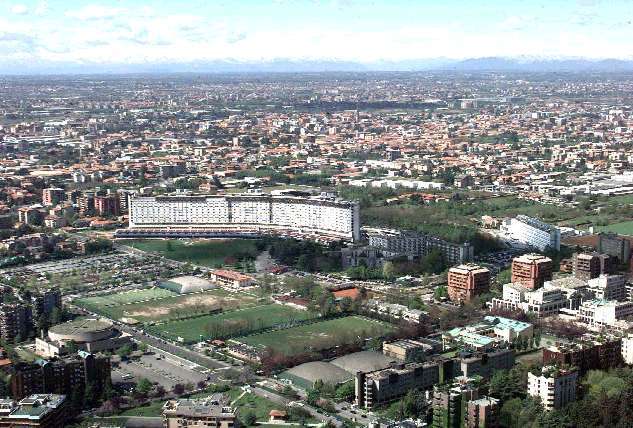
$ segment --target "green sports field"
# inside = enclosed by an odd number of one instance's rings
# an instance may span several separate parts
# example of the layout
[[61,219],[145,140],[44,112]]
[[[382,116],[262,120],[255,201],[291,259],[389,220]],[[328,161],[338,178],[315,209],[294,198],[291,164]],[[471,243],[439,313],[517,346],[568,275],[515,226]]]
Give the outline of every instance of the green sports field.
[[597,229],[600,231],[606,231],[613,232],[624,235],[629,235],[633,236],[633,221],[628,221],[624,222],[616,223],[606,226],[600,227]]
[[[133,319],[139,322],[155,322],[186,318],[220,309],[226,310],[249,307],[257,305],[257,298],[243,293],[231,293],[222,289],[215,289],[207,291],[182,295],[160,288],[156,288],[148,290],[141,290],[137,293],[130,293],[126,292],[75,300],[77,305],[115,320],[120,320],[124,318]],[[149,291],[156,291],[155,295]]]
[[165,289],[154,287],[156,288],[138,289],[116,293],[115,293],[84,298],[78,300],[75,302],[87,308],[96,308],[123,305],[176,296],[177,294],[171,291]]
[[236,339],[241,342],[261,349],[270,348],[286,355],[293,355],[305,352],[314,351],[331,348],[340,345],[353,343],[361,338],[380,337],[394,330],[393,325],[359,316],[350,316],[332,319],[286,329],[247,336]]
[[178,340],[179,336],[186,343],[198,342],[201,338],[205,339],[242,335],[265,328],[276,326],[317,317],[315,312],[297,310],[283,305],[271,304],[213,314],[182,320],[158,323],[148,328],[154,333],[173,340]]
[[173,240],[133,240],[125,241],[125,245],[149,252],[156,252],[165,257],[175,260],[210,267],[221,267],[227,264],[231,265],[241,260],[254,260],[259,253],[256,247],[256,242],[252,240],[239,239],[225,240],[204,240],[196,241],[171,239]]

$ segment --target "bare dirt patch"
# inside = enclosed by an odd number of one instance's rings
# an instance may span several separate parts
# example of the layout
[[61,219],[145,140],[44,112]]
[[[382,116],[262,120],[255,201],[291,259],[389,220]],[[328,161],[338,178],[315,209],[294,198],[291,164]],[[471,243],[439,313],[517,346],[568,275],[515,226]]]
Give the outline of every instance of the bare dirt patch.
[[159,301],[152,302],[151,305],[140,307],[125,311],[126,317],[140,317],[157,319],[166,317],[172,315],[177,315],[181,316],[190,313],[205,311],[212,311],[220,308],[225,310],[237,307],[240,300],[232,297],[220,297],[202,293],[183,297],[176,302],[171,302],[168,304],[161,305]]

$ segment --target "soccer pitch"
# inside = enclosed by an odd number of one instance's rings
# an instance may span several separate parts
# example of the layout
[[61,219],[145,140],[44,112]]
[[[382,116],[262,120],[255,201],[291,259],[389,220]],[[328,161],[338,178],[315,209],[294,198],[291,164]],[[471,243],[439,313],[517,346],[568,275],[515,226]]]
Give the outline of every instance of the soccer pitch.
[[152,289],[137,290],[133,292],[125,292],[79,299],[74,303],[79,306],[112,319],[119,320],[123,318],[134,320],[140,322],[157,322],[187,318],[221,309],[226,310],[257,306],[257,297],[241,293],[231,293],[222,289],[216,289],[200,292],[181,295],[161,288]]
[[360,316],[348,316],[344,317],[326,320],[290,328],[242,337],[235,340],[262,349],[269,348],[286,355],[291,355],[331,348],[336,346],[353,343],[368,338],[382,336],[394,330],[394,326],[384,322],[374,320]]
[[158,323],[149,328],[152,332],[175,341],[181,338],[186,343],[196,342],[202,339],[211,339],[244,335],[254,331],[277,326],[291,325],[296,322],[317,317],[319,315],[313,312],[297,310],[286,306],[275,304],[268,304],[254,307],[223,312],[224,313],[212,314],[181,320]]

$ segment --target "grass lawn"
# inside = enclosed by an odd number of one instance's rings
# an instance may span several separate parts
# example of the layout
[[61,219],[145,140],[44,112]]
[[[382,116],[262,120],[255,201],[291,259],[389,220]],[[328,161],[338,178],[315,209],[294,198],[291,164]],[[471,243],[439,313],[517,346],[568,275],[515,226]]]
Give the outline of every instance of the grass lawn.
[[[240,414],[251,413],[255,414],[257,421],[268,421],[269,417],[269,412],[272,410],[283,410],[286,406],[275,403],[265,398],[256,395],[252,393],[246,393],[246,394],[233,403],[235,407],[237,407]],[[228,392],[232,401],[236,399],[244,392],[238,389],[234,389]]]
[[129,304],[151,300],[177,296],[177,294],[171,291],[156,287],[155,288],[139,289],[104,295],[83,298],[76,301],[79,304],[86,307],[92,307],[97,308],[106,306],[116,306]]
[[182,337],[186,343],[197,342],[201,336],[205,339],[212,339],[218,337],[224,337],[228,335],[243,335],[253,331],[289,322],[313,318],[317,316],[314,312],[296,310],[286,306],[274,304],[253,307],[230,311],[218,314],[211,314],[199,317],[157,324],[150,327],[153,332],[173,340]]
[[162,291],[165,297],[126,304],[110,305],[106,303],[111,299],[118,299],[117,295],[101,296],[94,298],[78,299],[75,304],[113,319],[132,318],[140,322],[156,322],[180,319],[208,313],[219,308],[226,310],[249,307],[257,304],[257,298],[241,293],[231,293],[219,288],[207,291],[181,295],[162,289],[156,289]]
[[119,416],[132,416],[153,417],[157,417],[162,415],[162,407],[165,402],[163,401],[156,401],[150,403],[147,405],[125,410]]
[[254,260],[259,253],[256,247],[256,242],[252,240],[241,239],[223,240],[200,240],[196,241],[186,240],[177,240],[132,240],[124,242],[127,245],[148,252],[156,252],[167,258],[183,262],[187,262],[198,265],[210,267],[220,267],[226,264],[233,264],[240,260]]
[[249,345],[261,348],[270,348],[287,355],[292,355],[304,352],[313,351],[330,348],[335,346],[352,343],[362,338],[377,337],[393,331],[394,327],[387,323],[374,320],[359,316],[349,316],[347,317],[337,318],[277,331],[262,333],[239,338],[238,340]]
[[606,231],[613,232],[624,235],[633,235],[633,221],[628,221],[624,222],[616,223],[610,225],[596,228],[600,231]]

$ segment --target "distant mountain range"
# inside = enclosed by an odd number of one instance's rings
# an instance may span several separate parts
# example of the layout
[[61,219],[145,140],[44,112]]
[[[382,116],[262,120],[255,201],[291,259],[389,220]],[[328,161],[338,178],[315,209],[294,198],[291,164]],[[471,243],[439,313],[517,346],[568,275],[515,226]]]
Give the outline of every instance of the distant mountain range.
[[18,74],[22,75],[45,74],[109,74],[132,73],[179,73],[183,72],[204,73],[292,73],[325,72],[414,71],[433,71],[478,72],[489,71],[514,72],[633,72],[633,60],[611,59],[596,60],[586,59],[556,59],[488,57],[459,60],[445,58],[393,61],[379,61],[367,63],[349,61],[325,60],[278,59],[266,61],[243,61],[231,59],[182,63],[114,64],[107,65],[97,64],[37,63],[25,64],[21,67],[0,65],[0,74]]

